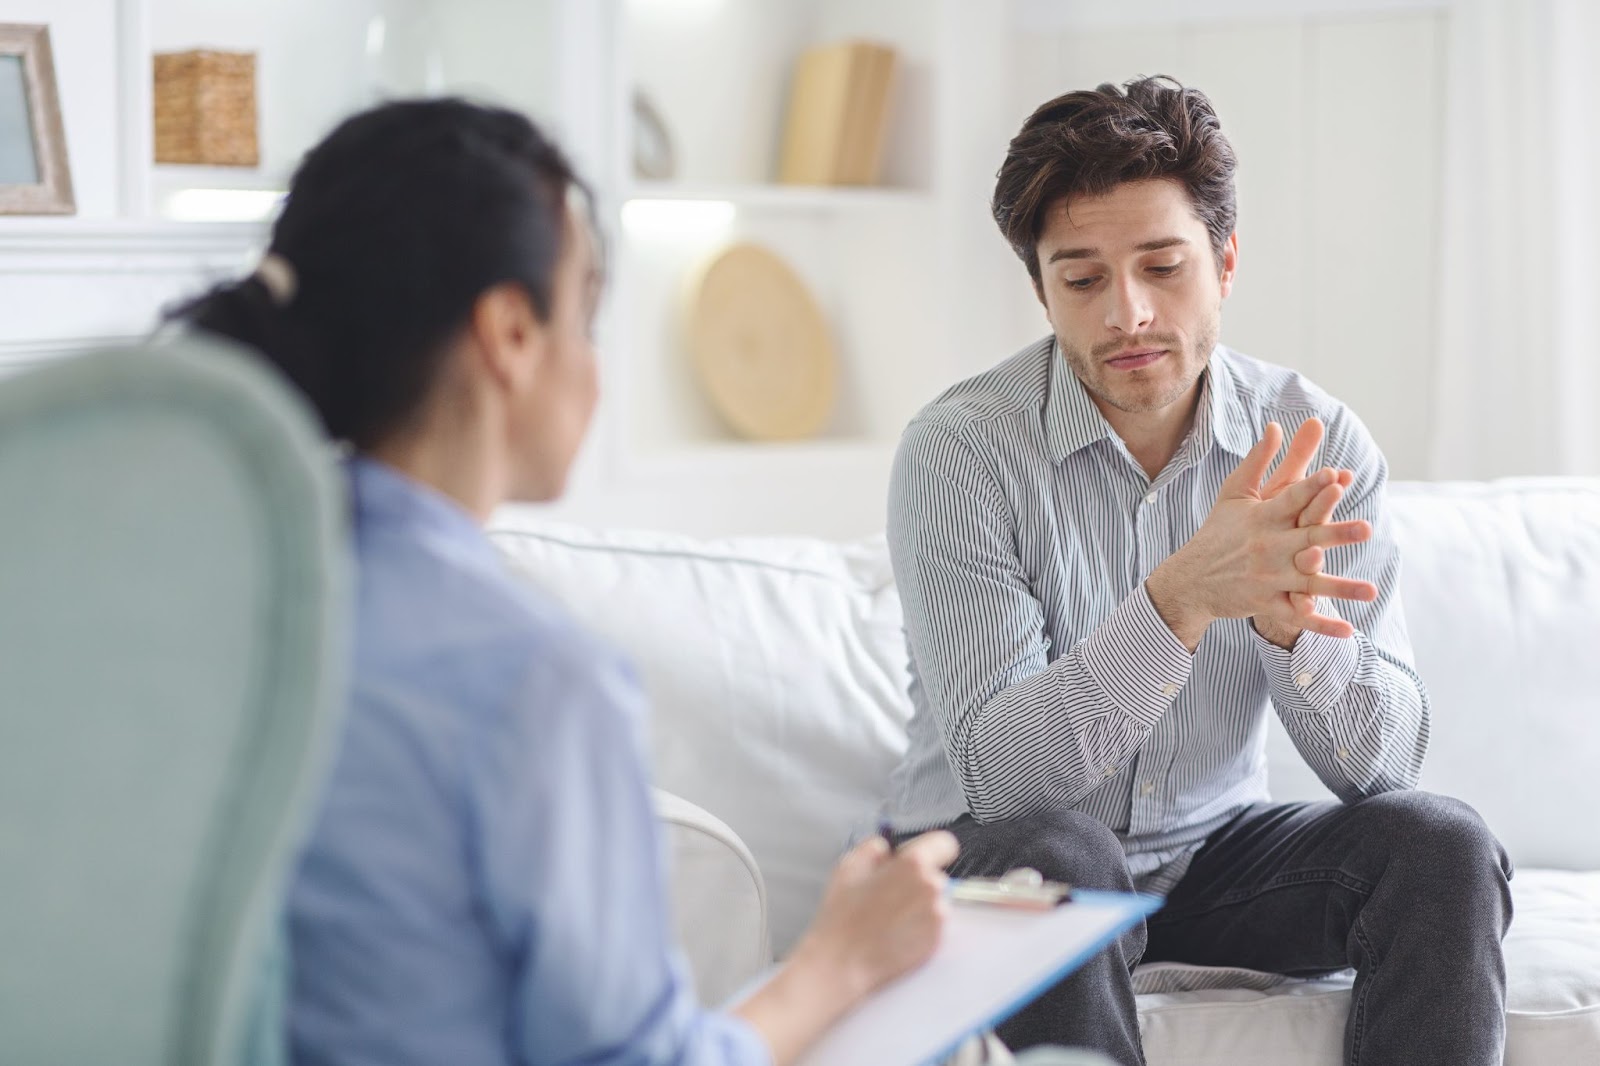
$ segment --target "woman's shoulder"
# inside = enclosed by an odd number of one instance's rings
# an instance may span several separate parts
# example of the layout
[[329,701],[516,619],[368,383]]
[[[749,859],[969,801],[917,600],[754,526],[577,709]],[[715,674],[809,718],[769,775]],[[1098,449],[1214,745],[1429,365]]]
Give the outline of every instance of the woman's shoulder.
[[630,714],[635,677],[621,652],[585,627],[564,603],[540,587],[511,573],[487,543],[468,552],[457,544],[411,543],[364,551],[358,583],[356,630],[358,682],[364,678],[387,692],[403,692],[420,701],[439,704],[462,725],[496,731],[517,727],[530,712],[546,721],[569,712],[568,705],[579,700],[627,704],[619,713]]

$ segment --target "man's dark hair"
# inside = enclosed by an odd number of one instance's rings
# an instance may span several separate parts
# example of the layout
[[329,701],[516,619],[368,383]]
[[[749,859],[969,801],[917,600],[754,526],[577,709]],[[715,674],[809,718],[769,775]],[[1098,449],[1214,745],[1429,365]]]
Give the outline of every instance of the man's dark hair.
[[1039,106],[1012,140],[998,175],[992,205],[994,219],[1037,285],[1042,281],[1036,246],[1048,211],[1058,200],[1100,195],[1127,181],[1174,179],[1184,187],[1198,217],[1206,227],[1220,268],[1225,244],[1236,226],[1235,156],[1207,96],[1165,75],[1067,93]]

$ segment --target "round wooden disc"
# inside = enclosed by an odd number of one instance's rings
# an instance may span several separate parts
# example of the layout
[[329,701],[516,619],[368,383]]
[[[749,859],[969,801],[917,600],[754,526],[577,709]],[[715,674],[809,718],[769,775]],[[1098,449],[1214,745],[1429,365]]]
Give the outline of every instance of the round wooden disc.
[[741,436],[761,440],[793,440],[813,435],[823,427],[834,405],[837,370],[832,338],[821,311],[804,284],[777,255],[757,245],[742,242],[724,249],[704,268],[690,292],[687,319],[687,341],[698,375],[715,408]]

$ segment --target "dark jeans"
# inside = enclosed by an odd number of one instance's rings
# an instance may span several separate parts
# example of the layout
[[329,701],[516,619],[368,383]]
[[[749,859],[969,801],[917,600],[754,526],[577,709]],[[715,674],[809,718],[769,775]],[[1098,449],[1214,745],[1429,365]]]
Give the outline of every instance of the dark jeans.
[[[1505,968],[1500,944],[1512,918],[1509,859],[1477,814],[1463,802],[1423,792],[1386,793],[1348,806],[1334,802],[1252,806],[1212,836],[1197,854],[1164,908],[998,1027],[999,1036],[1014,1049],[1050,1044],[1097,1049],[1126,1066],[1144,1063],[1129,972],[1139,961],[1173,961],[1308,976],[1354,967],[1357,971],[1345,1033],[1345,1059],[1350,1066],[1499,1066],[1504,1046]],[[985,825],[965,816],[949,827],[962,844],[956,875],[996,876],[1016,866],[1032,866],[1050,878],[1088,888],[1132,890],[1120,841],[1102,823],[1073,811],[1053,811]]]

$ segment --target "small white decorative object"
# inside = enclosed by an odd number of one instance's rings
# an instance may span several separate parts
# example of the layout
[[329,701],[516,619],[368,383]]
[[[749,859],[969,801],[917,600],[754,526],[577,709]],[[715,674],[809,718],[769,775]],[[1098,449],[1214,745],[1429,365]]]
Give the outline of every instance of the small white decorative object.
[[675,176],[676,166],[674,146],[666,125],[659,112],[645,94],[636,90],[633,97],[633,149],[635,174],[638,178],[666,182]]

